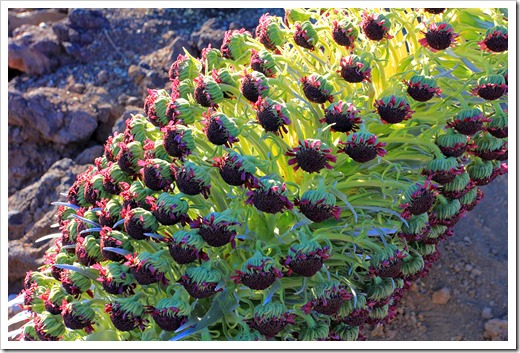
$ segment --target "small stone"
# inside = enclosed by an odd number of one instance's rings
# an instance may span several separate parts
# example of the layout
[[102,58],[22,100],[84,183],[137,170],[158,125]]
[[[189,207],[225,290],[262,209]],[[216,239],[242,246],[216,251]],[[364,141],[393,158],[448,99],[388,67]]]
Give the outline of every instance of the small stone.
[[98,84],[102,84],[107,82],[109,78],[109,75],[107,71],[106,70],[102,70],[97,74],[96,79],[96,83]]
[[508,321],[499,319],[493,319],[486,322],[485,326],[484,339],[494,341],[503,341],[507,340],[508,334]]
[[375,337],[383,337],[385,336],[384,331],[384,327],[382,326],[376,326],[374,330],[371,333],[372,336]]
[[461,270],[461,266],[460,268],[459,264],[455,264],[453,268],[453,270],[456,272],[460,272]]
[[472,243],[471,239],[467,236],[466,235],[463,239],[467,244],[471,244]]
[[493,318],[493,316],[491,308],[487,307],[485,307],[482,311],[482,318],[487,320]]
[[142,71],[140,67],[136,65],[131,65],[128,69],[128,75],[136,85],[140,85],[138,84],[145,78],[146,74]]
[[126,105],[137,106],[141,105],[141,100],[139,98],[130,96],[132,97],[129,97],[126,102],[128,104]]
[[70,87],[70,91],[74,92],[75,93],[81,94],[85,91],[86,87],[85,85],[80,83],[76,83]]
[[465,266],[465,270],[468,272],[470,272],[473,268],[474,267],[470,264],[468,264]]
[[418,314],[418,316],[417,316],[420,321],[424,321],[425,318],[423,314]]
[[449,301],[451,297],[451,293],[449,288],[443,288],[433,293],[432,298],[433,303],[436,304],[444,305],[445,304]]
[[481,271],[477,269],[473,269],[471,272],[472,275],[475,276],[479,276],[483,273]]

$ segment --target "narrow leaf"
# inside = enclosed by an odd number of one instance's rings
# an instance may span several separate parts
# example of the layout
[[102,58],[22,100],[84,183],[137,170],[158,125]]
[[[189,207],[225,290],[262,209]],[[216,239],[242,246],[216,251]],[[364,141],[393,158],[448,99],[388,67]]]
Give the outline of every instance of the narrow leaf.
[[53,233],[42,237],[35,240],[35,243],[41,242],[50,239],[52,239],[60,237],[63,234],[61,233]]
[[81,209],[80,208],[80,207],[76,205],[69,203],[65,202],[61,202],[57,201],[59,202],[52,202],[51,205],[59,206],[63,206],[71,208],[75,210]]
[[32,312],[28,310],[25,310],[20,312],[11,318],[8,322],[8,326],[21,322],[29,320],[31,317]]
[[358,217],[357,213],[354,208],[348,201],[346,196],[338,190],[334,188],[330,191],[342,201],[345,203],[345,204],[353,214],[355,223],[357,223],[358,219]]
[[72,217],[76,218],[82,221],[90,224],[96,227],[97,228],[101,227],[100,226],[99,224],[93,221],[86,218],[80,216],[76,214],[73,214]]
[[165,237],[159,234],[151,233],[144,233],[144,235],[158,240],[164,240],[165,238]]
[[131,254],[131,252],[124,249],[113,247],[103,247],[103,251],[104,250],[116,253],[120,255],[125,256],[129,254]]

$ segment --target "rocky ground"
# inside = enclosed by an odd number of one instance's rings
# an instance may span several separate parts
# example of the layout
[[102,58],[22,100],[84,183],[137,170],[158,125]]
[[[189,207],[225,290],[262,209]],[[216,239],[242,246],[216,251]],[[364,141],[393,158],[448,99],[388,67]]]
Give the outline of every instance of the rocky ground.
[[[105,140],[115,130],[121,130],[128,115],[142,112],[146,89],[168,87],[167,69],[185,47],[195,57],[210,43],[215,47],[220,47],[224,31],[244,27],[252,32],[263,12],[282,15],[282,9],[116,9],[94,10],[72,9],[18,9],[9,12],[9,89],[8,93],[9,169],[8,189],[9,199],[9,292],[19,292],[26,271],[38,267],[46,247],[33,243],[36,239],[53,231],[50,227],[57,208],[49,204],[56,201],[60,192],[66,192],[78,174],[102,153]],[[405,298],[397,319],[386,328],[375,328],[365,334],[372,340],[507,340],[507,179],[505,175],[484,189],[486,196],[483,202],[457,225],[455,237],[441,245],[441,259],[426,278],[418,282]]]

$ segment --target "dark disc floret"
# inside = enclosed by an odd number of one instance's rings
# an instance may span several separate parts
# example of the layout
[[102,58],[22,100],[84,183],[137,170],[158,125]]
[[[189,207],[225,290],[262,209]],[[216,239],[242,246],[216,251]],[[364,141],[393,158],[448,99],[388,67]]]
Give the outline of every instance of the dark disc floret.
[[96,279],[102,286],[105,291],[110,294],[128,296],[133,295],[136,284],[128,266],[113,262],[103,266],[101,264],[97,264],[91,267],[99,271],[99,278]]
[[330,153],[333,151],[320,140],[307,139],[303,141],[299,141],[299,145],[286,153],[286,156],[294,157],[288,160],[288,164],[293,166],[295,171],[300,168],[309,173],[318,173],[322,168],[330,169],[334,169],[330,162],[336,162],[336,157]]
[[340,153],[346,153],[355,161],[359,163],[364,163],[373,159],[377,156],[384,156],[388,152],[382,147],[386,146],[386,143],[380,142],[375,134],[363,132],[358,132],[348,136],[346,142],[340,141],[340,144],[344,145],[345,147],[339,150]]
[[453,128],[460,133],[468,136],[472,136],[482,130],[482,127],[485,122],[489,122],[492,120],[483,116],[483,112],[477,108],[467,109],[462,110],[455,115],[452,120],[447,123],[447,127]]
[[311,22],[307,21],[301,23],[297,22],[295,25],[295,31],[293,37],[295,43],[299,46],[312,51],[314,50],[314,46],[318,41],[318,35]]
[[404,192],[402,196],[402,202],[400,206],[403,210],[402,214],[403,218],[408,219],[413,215],[419,215],[431,209],[435,200],[436,192],[436,188],[429,179],[426,179],[422,182],[417,182],[413,184],[406,190]]
[[325,123],[331,125],[330,129],[337,132],[348,133],[352,131],[356,131],[358,128],[358,124],[363,123],[362,119],[358,116],[359,112],[354,106],[353,104],[344,102],[340,100],[339,102],[331,104],[325,111],[325,117],[320,120],[321,123]]
[[443,50],[448,48],[456,43],[456,38],[460,35],[454,32],[453,28],[450,24],[443,22],[439,22],[435,23],[431,23],[428,27],[426,32],[420,31],[426,36],[418,41],[422,46],[427,48],[434,53],[438,51]]
[[68,303],[64,300],[62,307],[61,316],[63,317],[63,321],[66,327],[70,329],[75,330],[85,329],[85,333],[89,333],[93,331],[92,325],[95,317],[95,312],[88,304],[84,304],[80,302],[76,302]]
[[291,275],[293,272],[304,277],[311,277],[319,271],[323,265],[324,261],[330,257],[330,250],[328,246],[323,247],[316,241],[310,241],[297,244],[290,247],[288,256],[282,259],[282,264],[289,269],[287,275]]
[[377,276],[383,278],[394,278],[398,277],[402,275],[401,268],[402,270],[403,260],[407,255],[406,253],[400,250],[393,244],[389,244],[384,248],[380,251],[374,254],[373,255],[370,260],[369,275],[372,277]]
[[351,298],[351,295],[347,289],[343,288],[338,280],[331,280],[333,281],[320,283],[314,287],[315,294],[315,298],[307,303],[302,307],[302,311],[308,315],[313,310],[321,314],[329,316],[337,314],[343,303]]
[[127,331],[131,331],[138,327],[143,331],[148,321],[143,318],[146,313],[144,306],[139,301],[139,297],[144,294],[139,293],[129,298],[117,298],[111,303],[105,304],[105,310],[110,316],[112,323],[117,330],[125,332]]
[[395,124],[400,123],[411,118],[414,111],[410,109],[410,105],[407,101],[406,98],[393,95],[389,95],[391,96],[386,96],[374,102],[375,111],[380,117],[383,123]]
[[340,70],[338,71],[344,80],[350,83],[371,82],[371,69],[367,61],[361,58],[356,55],[349,55],[349,56],[341,58],[340,63]]
[[271,53],[266,50],[262,50],[258,51],[251,49],[250,65],[253,70],[261,73],[265,76],[271,78],[276,76],[277,69],[275,64],[275,60]]
[[456,132],[454,129],[447,129],[446,134],[440,135],[436,137],[435,143],[446,157],[453,157],[457,158],[462,156],[467,150],[470,137]]
[[478,43],[481,49],[486,51],[499,53],[508,50],[508,31],[506,27],[500,26],[496,26],[487,30],[484,39]]
[[213,108],[217,107],[219,103],[224,100],[224,95],[218,83],[210,76],[204,76],[200,75],[194,79],[195,85],[193,96],[197,103],[204,107]]
[[393,38],[388,32],[391,24],[388,18],[381,14],[371,13],[370,14],[365,11],[362,16],[361,26],[366,37],[371,40],[376,41],[380,41],[384,39],[389,39]]
[[182,160],[189,155],[195,150],[195,143],[192,134],[192,130],[182,125],[171,122],[166,126],[160,129],[164,133],[163,138],[163,145],[166,152],[171,156]]
[[260,211],[273,214],[278,213],[283,213],[286,209],[293,210],[293,205],[287,196],[288,194],[287,188],[285,184],[272,179],[262,178],[258,181],[258,184],[254,186],[254,190],[251,190],[246,193],[247,199],[245,203],[253,205]]
[[507,93],[508,87],[505,82],[505,78],[501,75],[491,75],[489,76],[481,77],[478,81],[477,85],[471,92],[472,95],[477,95],[482,98],[489,101],[495,100],[500,98]]
[[441,95],[442,89],[438,87],[434,78],[420,75],[413,75],[408,81],[406,80],[402,81],[407,85],[407,93],[415,100],[419,102],[424,102],[428,101],[434,97],[434,95],[439,96]]
[[424,8],[423,10],[426,12],[433,14],[438,14],[442,13],[447,9],[445,8]]
[[198,233],[207,244],[213,247],[219,247],[231,243],[234,248],[235,245],[235,237],[237,234],[237,228],[241,225],[234,217],[230,216],[228,212],[218,213],[220,212],[213,212],[190,223],[190,227],[193,229],[198,229]]
[[318,223],[333,218],[339,220],[341,213],[340,207],[336,206],[336,199],[334,195],[323,191],[315,190],[308,190],[303,193],[301,199],[295,199],[295,204],[305,216],[314,222]]
[[311,74],[310,76],[306,76],[300,79],[300,81],[302,84],[303,91],[306,97],[310,102],[322,104],[328,101],[332,103],[334,99],[332,95],[333,87],[324,77],[318,74]]
[[200,299],[209,297],[222,290],[222,288],[217,288],[218,282],[222,279],[222,275],[216,269],[212,268],[213,264],[209,260],[198,266],[192,266],[187,268],[184,275],[180,279],[178,282],[182,285],[193,298],[198,298]]
[[288,131],[286,126],[290,124],[289,113],[285,105],[285,104],[274,101],[269,98],[259,98],[257,102],[255,102],[254,106],[258,123],[262,126],[266,132],[271,132],[277,135],[282,135]]
[[208,198],[209,196],[211,184],[209,170],[201,166],[198,166],[191,162],[186,162],[177,170],[176,177],[176,182],[177,186],[181,192],[187,195],[193,195],[202,194],[204,198]]
[[464,172],[464,166],[458,162],[456,158],[453,157],[443,158],[438,157],[429,162],[425,168],[422,172],[422,175],[442,185],[451,182],[458,175]]
[[167,238],[169,252],[173,259],[179,264],[189,264],[196,260],[203,261],[201,260],[207,261],[209,258],[206,253],[202,250],[205,244],[204,239],[200,236],[196,230],[185,231],[183,230],[178,230],[171,238]]
[[164,249],[152,254],[145,252],[129,254],[124,257],[127,261],[123,264],[127,266],[137,282],[141,285],[147,285],[159,282],[164,285],[168,285],[168,280],[164,274],[169,270],[171,266],[168,260],[161,256],[169,250],[164,250]]
[[358,31],[356,27],[350,22],[346,20],[338,21],[334,19],[333,24],[332,37],[335,42],[340,45],[349,48],[353,49],[358,36]]
[[267,49],[274,52],[279,52],[277,48],[278,46],[283,47],[287,41],[285,37],[285,33],[282,31],[279,17],[269,15],[269,12],[260,17],[259,24],[256,28],[255,34],[258,41]]
[[160,224],[169,226],[180,223],[184,226],[189,222],[190,218],[188,215],[189,206],[188,202],[184,199],[182,194],[177,194],[173,195],[167,192],[163,192],[156,199],[153,197],[148,197],[146,201],[151,205],[151,212]]
[[249,259],[242,265],[241,270],[236,270],[234,275],[230,277],[235,281],[236,284],[241,283],[254,290],[263,290],[271,286],[277,278],[283,277],[283,273],[275,267],[275,262],[272,258],[266,257],[256,256]]
[[154,307],[147,308],[156,324],[163,330],[171,332],[176,330],[188,320],[188,317],[191,311],[191,307],[188,302],[179,298],[178,299],[177,291],[174,296],[170,298],[164,298],[158,301]]

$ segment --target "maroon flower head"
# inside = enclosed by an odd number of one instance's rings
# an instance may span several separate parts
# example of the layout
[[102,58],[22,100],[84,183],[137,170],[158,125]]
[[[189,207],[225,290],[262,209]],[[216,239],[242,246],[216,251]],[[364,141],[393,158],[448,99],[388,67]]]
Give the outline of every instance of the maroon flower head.
[[345,20],[340,21],[334,20],[333,25],[332,36],[334,41],[338,44],[347,48],[354,49],[355,42],[358,36],[358,31],[356,27],[352,23]]
[[436,186],[428,179],[426,179],[422,182],[417,182],[413,184],[406,190],[404,192],[402,196],[402,202],[400,206],[403,210],[402,214],[403,218],[408,219],[413,215],[419,215],[431,209],[435,200],[436,192]]
[[447,158],[438,158],[434,159],[427,164],[426,168],[422,171],[422,175],[440,184],[445,184],[451,182],[458,175],[462,174],[464,171],[464,166],[458,162],[456,158],[452,157]]
[[470,138],[469,136],[463,135],[458,133],[453,129],[447,129],[446,134],[440,135],[436,137],[435,143],[446,157],[453,157],[457,158],[462,156],[468,147]]
[[306,217],[317,223],[325,221],[333,217],[337,220],[339,220],[341,213],[341,208],[335,205],[336,201],[335,196],[329,193],[317,190],[308,190],[303,193],[301,199],[295,199],[295,204]]
[[407,101],[406,98],[393,95],[389,95],[391,96],[386,96],[374,102],[375,110],[380,117],[383,123],[395,124],[400,123],[411,118],[414,111],[410,109],[410,105]]
[[146,313],[144,306],[139,301],[139,297],[143,293],[139,293],[129,298],[117,298],[111,303],[105,305],[105,312],[109,313],[111,321],[117,330],[125,332],[127,331],[131,331],[138,327],[143,331],[148,321],[143,318]]
[[124,257],[127,261],[123,264],[131,269],[129,270],[140,285],[147,285],[160,282],[163,286],[168,284],[168,280],[165,275],[171,266],[167,260],[162,255],[169,251],[164,249],[153,254],[145,252],[129,254]]
[[218,283],[222,279],[222,275],[216,269],[212,268],[213,264],[208,260],[199,266],[192,266],[187,268],[184,274],[178,282],[184,287],[193,298],[207,298],[222,290],[222,288],[217,288]]
[[351,83],[366,82],[371,82],[371,69],[367,61],[361,58],[356,55],[349,55],[349,56],[341,58],[340,63],[340,70],[337,72],[340,72],[342,78],[346,81]]
[[346,146],[338,151],[340,153],[346,153],[355,161],[359,163],[364,163],[373,159],[377,156],[385,156],[387,152],[383,147],[386,146],[386,143],[380,142],[375,134],[364,132],[358,132],[348,136],[346,142],[340,141],[340,144]]
[[256,28],[255,34],[258,41],[263,44],[265,48],[273,52],[279,53],[277,46],[283,46],[286,42],[284,34],[280,27],[281,23],[279,21],[278,17],[269,15],[269,12],[260,17],[259,24]]
[[325,111],[325,117],[320,120],[321,123],[325,123],[332,126],[330,130],[344,133],[348,133],[352,131],[356,131],[358,128],[358,124],[361,124],[363,122],[359,116],[358,117],[359,112],[351,103],[347,103],[340,100],[339,102],[331,104]]
[[166,152],[171,156],[183,160],[195,150],[195,145],[192,134],[192,130],[182,125],[174,123],[173,120],[166,126],[160,129],[164,133],[163,138],[163,145]]
[[422,46],[427,48],[434,53],[438,51],[443,50],[448,48],[456,43],[456,38],[460,35],[454,32],[453,28],[450,24],[443,22],[439,22],[435,23],[431,23],[428,27],[427,32],[420,31],[426,36],[418,41]]
[[442,13],[447,9],[445,8],[424,8],[423,10],[431,14],[438,14]]
[[329,282],[324,282],[317,285],[314,288],[316,295],[314,299],[305,304],[302,308],[304,313],[308,314],[313,310],[321,314],[330,316],[331,315],[335,315],[339,310],[342,304],[352,297],[348,290],[342,287],[336,279]]
[[438,87],[434,78],[420,75],[413,75],[408,81],[406,80],[402,81],[407,85],[407,93],[415,100],[419,102],[424,102],[428,101],[434,97],[434,95],[439,96],[441,95],[442,89]]
[[61,308],[62,309],[61,314],[64,323],[66,327],[72,330],[77,330],[84,329],[87,334],[92,332],[94,330],[91,324],[94,324],[95,312],[88,304],[84,304],[80,302],[74,302],[68,303],[64,298]]
[[506,27],[500,26],[496,26],[491,28],[486,31],[485,37],[482,41],[478,42],[480,49],[486,51],[499,53],[508,50],[508,31]]
[[269,92],[269,85],[266,76],[260,72],[256,71],[249,73],[246,71],[244,71],[240,87],[240,90],[244,97],[253,103],[257,102],[260,97],[266,97]]
[[231,276],[235,283],[241,283],[254,290],[264,290],[273,284],[277,278],[283,277],[283,273],[275,267],[275,263],[273,259],[268,257],[255,256],[244,262],[240,270],[235,270],[235,275]]
[[264,76],[272,78],[276,76],[277,69],[275,64],[275,60],[271,53],[266,50],[260,50],[259,52],[253,49],[251,49],[250,65],[253,70],[262,73]]
[[501,75],[491,75],[489,76],[481,77],[478,81],[477,85],[471,92],[472,95],[477,95],[482,98],[489,101],[495,100],[500,98],[507,93],[508,87],[505,82],[505,78]]
[[128,296],[134,294],[134,289],[136,286],[133,276],[129,271],[129,267],[118,263],[113,262],[108,264],[104,267],[100,264],[96,264],[91,267],[99,271],[99,278],[96,279],[102,286],[105,291],[110,294]]
[[263,127],[266,132],[271,132],[277,135],[281,135],[288,132],[287,126],[292,122],[288,119],[289,113],[285,105],[281,103],[274,101],[269,98],[264,98],[260,97],[253,105],[256,111],[257,122]]
[[254,190],[251,190],[246,193],[247,199],[245,203],[248,204],[253,205],[260,211],[273,214],[280,212],[283,213],[286,209],[293,210],[293,205],[287,196],[288,192],[285,183],[281,183],[275,180],[264,177],[260,179]]
[[245,185],[245,187],[250,188],[257,184],[258,180],[254,175],[256,171],[256,167],[253,161],[249,158],[232,151],[230,151],[225,157],[214,157],[213,167],[214,166],[219,168],[219,172],[223,180],[228,184],[234,186],[240,186]]
[[240,141],[236,136],[238,135],[238,129],[235,123],[225,115],[221,113],[212,113],[209,111],[203,114],[204,118],[205,118],[202,122],[204,126],[203,131],[210,142],[214,144],[219,146],[224,145],[229,148],[233,145],[233,143]]
[[361,23],[361,26],[366,37],[371,40],[376,41],[380,41],[384,39],[390,39],[394,37],[388,34],[391,24],[388,18],[381,14],[371,13],[370,14],[365,11],[362,16],[363,19]]
[[180,230],[167,239],[169,252],[173,259],[179,264],[188,264],[194,262],[195,260],[204,261],[210,260],[209,259],[208,255],[202,250],[205,244],[204,239],[194,230],[188,231]]
[[282,259],[282,264],[289,269],[287,275],[291,275],[293,272],[304,277],[311,277],[319,271],[323,265],[324,261],[330,257],[330,249],[326,246],[322,247],[317,241],[314,240],[296,244],[290,247],[288,256]]
[[293,37],[295,43],[299,46],[312,51],[314,50],[314,46],[318,41],[318,36],[313,26],[308,20],[302,23],[297,22],[295,25],[295,31]]
[[328,101],[331,103],[334,101],[334,97],[332,95],[333,87],[323,76],[316,74],[311,74],[310,76],[306,76],[300,79],[303,87],[303,91],[305,95],[310,102],[322,104]]
[[176,176],[176,180],[177,186],[181,192],[187,195],[193,195],[202,194],[204,198],[208,198],[210,192],[211,182],[209,172],[205,167],[199,166],[191,162],[185,162],[177,171]]
[[264,305],[259,305],[255,307],[252,319],[245,320],[249,327],[254,329],[264,335],[269,339],[275,336],[283,330],[288,325],[294,324],[295,314],[287,312],[285,305],[278,302],[270,302]]
[[193,229],[198,229],[198,233],[207,243],[209,245],[213,247],[219,247],[231,243],[233,248],[235,245],[235,237],[237,234],[237,229],[241,224],[233,217],[226,212],[221,213],[217,212],[212,212],[204,217],[190,223],[190,227]]
[[299,145],[286,153],[286,155],[293,158],[289,159],[288,164],[293,165],[293,169],[297,170],[300,168],[305,171],[311,173],[318,173],[322,168],[333,169],[333,168],[330,162],[336,162],[336,157],[330,153],[332,150],[319,140],[308,139],[303,141],[299,141]]
[[447,127],[456,129],[460,133],[469,136],[471,136],[482,130],[483,123],[492,121],[490,118],[485,118],[481,110],[477,108],[467,109],[462,110],[455,115],[452,121],[447,122]]

